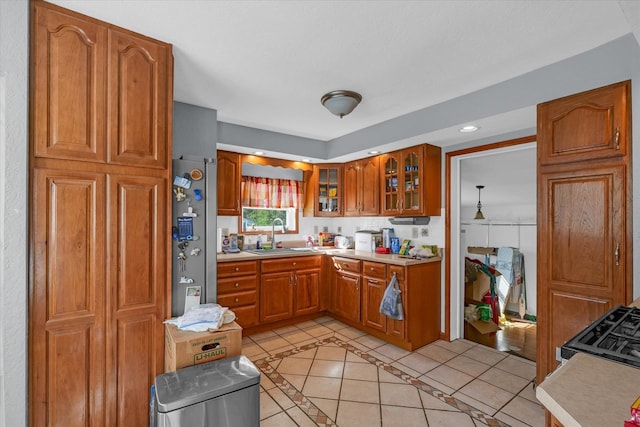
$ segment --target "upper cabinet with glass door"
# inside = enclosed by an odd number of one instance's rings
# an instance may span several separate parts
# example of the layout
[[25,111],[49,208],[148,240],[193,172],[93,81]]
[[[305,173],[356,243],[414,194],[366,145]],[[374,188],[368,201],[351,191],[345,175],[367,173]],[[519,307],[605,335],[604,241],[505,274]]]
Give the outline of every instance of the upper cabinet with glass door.
[[425,215],[440,216],[440,191],[441,151],[439,147],[424,144],[386,154],[381,156],[381,176],[382,214],[386,216],[421,216]]
[[342,184],[343,164],[320,164],[314,166],[314,174],[316,178],[314,216],[342,216],[343,192]]

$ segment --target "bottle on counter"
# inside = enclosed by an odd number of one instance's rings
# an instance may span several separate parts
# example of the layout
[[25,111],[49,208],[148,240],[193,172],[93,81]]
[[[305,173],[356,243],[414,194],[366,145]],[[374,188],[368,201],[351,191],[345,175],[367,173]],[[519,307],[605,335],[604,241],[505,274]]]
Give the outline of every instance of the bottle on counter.
[[318,236],[318,244],[319,246],[323,246],[323,234],[321,231]]

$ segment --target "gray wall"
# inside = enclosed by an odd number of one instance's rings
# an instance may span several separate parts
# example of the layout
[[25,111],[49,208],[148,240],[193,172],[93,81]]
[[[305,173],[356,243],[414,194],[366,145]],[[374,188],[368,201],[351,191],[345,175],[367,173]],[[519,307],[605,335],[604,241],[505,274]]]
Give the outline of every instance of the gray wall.
[[218,125],[217,118],[217,111],[210,109],[175,101],[173,107],[173,141],[172,158],[177,159],[182,156],[204,158],[216,158],[217,129]]
[[27,415],[27,260],[27,244],[28,150],[28,25],[29,5],[27,1],[0,1],[0,243],[2,247],[0,254],[0,427],[13,427],[26,425]]

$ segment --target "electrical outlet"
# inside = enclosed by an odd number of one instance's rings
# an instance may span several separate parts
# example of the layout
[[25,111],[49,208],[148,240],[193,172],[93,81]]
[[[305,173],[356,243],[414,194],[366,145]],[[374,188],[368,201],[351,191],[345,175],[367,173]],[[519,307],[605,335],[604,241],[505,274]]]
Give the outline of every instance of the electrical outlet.
[[342,228],[343,227],[339,226],[337,228],[337,233],[342,233]]
[[323,232],[326,233],[328,232],[328,226],[324,226],[323,228]]
[[417,227],[412,227],[412,238],[418,238],[419,236],[419,231]]
[[314,232],[313,230],[314,234],[316,234],[317,235],[319,231],[319,229],[317,225],[314,225],[313,228]]
[[426,227],[422,227],[420,231],[421,231],[421,236],[424,237],[428,237],[429,235],[429,229]]

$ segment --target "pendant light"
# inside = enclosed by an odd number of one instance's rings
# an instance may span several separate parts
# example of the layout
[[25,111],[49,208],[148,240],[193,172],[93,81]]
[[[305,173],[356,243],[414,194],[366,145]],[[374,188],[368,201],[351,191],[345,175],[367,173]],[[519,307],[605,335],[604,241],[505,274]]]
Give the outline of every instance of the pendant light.
[[477,185],[476,187],[478,190],[478,196],[477,211],[474,218],[476,220],[484,220],[485,218],[481,210],[482,206],[480,199],[480,193],[482,188],[483,190],[484,186],[482,185]]

